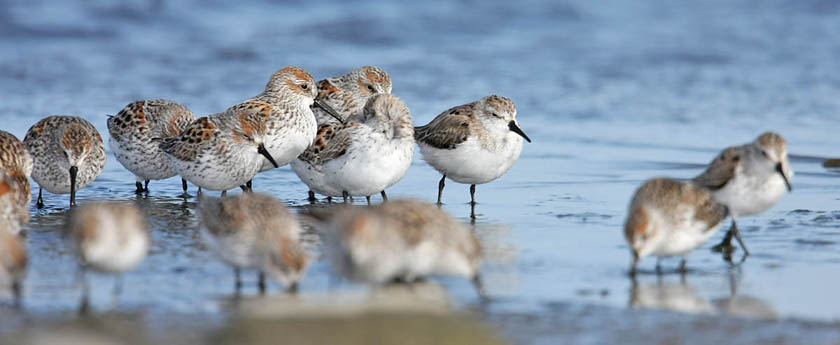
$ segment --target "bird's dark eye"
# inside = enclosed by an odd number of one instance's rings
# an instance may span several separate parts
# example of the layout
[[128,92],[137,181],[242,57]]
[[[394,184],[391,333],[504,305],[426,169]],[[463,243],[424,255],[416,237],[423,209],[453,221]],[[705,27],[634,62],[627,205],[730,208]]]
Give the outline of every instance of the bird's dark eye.
[[761,152],[764,157],[768,157],[768,155],[766,151],[767,150],[762,150]]
[[498,114],[494,112],[493,114],[492,112],[492,116],[499,118],[501,118]]
[[305,90],[309,89],[308,88],[308,85],[306,84],[301,84],[300,87]]
[[367,87],[368,90],[372,92],[375,92],[375,88],[372,85],[368,84]]
[[243,134],[243,136],[246,140],[253,141],[253,140],[252,136],[247,134]]

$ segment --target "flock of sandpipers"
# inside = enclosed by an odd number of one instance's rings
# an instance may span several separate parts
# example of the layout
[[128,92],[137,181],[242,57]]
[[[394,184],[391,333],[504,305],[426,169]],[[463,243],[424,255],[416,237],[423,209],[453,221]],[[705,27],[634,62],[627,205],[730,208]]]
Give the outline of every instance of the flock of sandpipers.
[[[306,70],[290,66],[273,73],[263,92],[220,113],[196,119],[188,108],[170,100],[143,100],[130,103],[117,114],[108,118],[109,146],[121,165],[136,175],[136,193],[148,193],[148,182],[180,175],[185,198],[188,181],[198,186],[198,210],[203,236],[209,248],[235,269],[237,293],[241,286],[240,269],[256,269],[259,273],[258,288],[264,293],[266,275],[294,291],[307,266],[308,256],[300,243],[301,221],[281,202],[272,196],[253,192],[252,180],[257,173],[288,164],[309,188],[309,200],[315,202],[315,194],[343,198],[344,204],[302,211],[301,216],[324,234],[324,250],[337,272],[350,279],[379,284],[396,281],[410,282],[430,275],[458,275],[472,279],[481,297],[486,297],[480,280],[481,248],[474,234],[439,208],[446,178],[470,185],[472,215],[475,219],[475,185],[493,181],[508,171],[520,155],[524,140],[531,141],[516,122],[516,106],[510,99],[494,95],[446,110],[425,126],[414,127],[408,107],[392,93],[391,77],[379,67],[365,66],[340,76],[316,82]],[[752,143],[726,149],[709,165],[707,171],[689,182],[660,178],[649,180],[634,195],[624,231],[633,255],[631,274],[635,274],[637,261],[647,255],[684,257],[711,237],[728,215],[733,217],[733,226],[719,247],[730,251],[733,233],[746,252],[734,218],[759,213],[774,205],[790,186],[791,173],[784,138],[774,133],[765,133]],[[100,134],[86,119],[74,116],[50,116],[31,126],[22,142],[9,133],[0,130],[0,283],[7,282],[19,302],[27,258],[21,227],[29,221],[30,176],[40,185],[37,206],[43,208],[42,191],[70,194],[70,207],[75,206],[75,193],[95,180],[105,166],[106,154]],[[130,202],[92,202],[73,208],[64,227],[82,269],[118,273],[133,269],[146,255],[150,242],[149,229],[140,210]],[[426,161],[443,175],[438,184],[437,205],[413,200],[388,200],[385,190],[400,180],[412,162],[415,142]],[[349,198],[366,196],[368,206],[346,206]],[[201,189],[222,191],[221,199],[205,195]],[[370,196],[381,193],[383,203],[370,206]],[[246,192],[226,197],[226,191],[239,187]],[[88,288],[85,283],[82,305],[86,305]]]

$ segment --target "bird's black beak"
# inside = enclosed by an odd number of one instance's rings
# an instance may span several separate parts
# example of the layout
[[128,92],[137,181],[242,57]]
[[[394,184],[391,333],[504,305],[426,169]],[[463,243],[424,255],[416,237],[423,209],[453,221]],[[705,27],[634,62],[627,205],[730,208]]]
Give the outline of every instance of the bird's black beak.
[[325,111],[330,115],[336,119],[341,123],[344,124],[345,122],[343,118],[330,106],[324,102],[318,99],[315,99],[314,104],[314,105],[319,107]]
[[530,139],[514,121],[510,121],[508,126],[510,130],[517,134],[518,134],[524,138],[524,139],[530,143],[531,141]]
[[781,162],[779,162],[776,166],[776,171],[782,176],[787,187],[788,191],[792,191],[792,186],[784,172],[783,167]]
[[75,200],[76,182],[78,170],[77,166],[71,166],[69,169],[71,187],[70,198],[70,205],[71,207],[76,205]]
[[264,145],[265,144],[259,144],[258,149],[258,153],[259,153],[269,160],[269,161],[275,168],[279,168],[279,166],[267,150]]

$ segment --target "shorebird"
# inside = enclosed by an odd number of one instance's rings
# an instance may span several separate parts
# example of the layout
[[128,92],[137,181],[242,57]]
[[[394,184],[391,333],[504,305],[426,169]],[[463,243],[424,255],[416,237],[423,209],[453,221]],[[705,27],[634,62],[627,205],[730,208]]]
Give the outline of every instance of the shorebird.
[[346,125],[335,124],[324,126],[316,143],[293,163],[294,170],[312,190],[330,196],[343,196],[345,199],[350,196],[365,196],[370,203],[370,195],[379,193],[386,199],[385,189],[396,183],[404,176],[412,161],[414,148],[414,136],[410,112],[403,102],[396,96],[388,94],[378,94],[370,99],[362,111],[350,119]]
[[[109,145],[117,160],[128,170],[136,175],[136,194],[149,193],[148,186],[150,180],[159,180],[174,177],[178,173],[170,161],[159,148],[156,138],[164,138],[177,136],[190,124],[195,120],[193,113],[186,107],[173,101],[162,99],[140,100],[128,104],[116,115],[108,118],[107,124],[110,136]],[[187,185],[186,180],[182,178],[182,186],[185,197],[187,194]]]
[[455,107],[443,112],[425,126],[415,127],[415,138],[425,161],[443,175],[438,185],[438,193],[437,204],[441,204],[442,193],[447,177],[456,182],[470,184],[471,204],[471,218],[475,219],[475,185],[493,181],[509,170],[518,158],[522,150],[523,140],[531,141],[521,129],[516,120],[516,107],[513,101],[502,96],[490,95],[475,102]]
[[278,282],[289,286],[289,291],[295,291],[299,280],[303,274],[307,263],[307,257],[304,249],[300,242],[301,227],[292,213],[278,200],[271,196],[257,193],[245,193],[221,199],[199,195],[199,208],[201,224],[206,242],[209,248],[223,260],[234,268],[236,293],[241,289],[240,269],[259,269],[258,289],[262,294],[265,290],[265,274]]
[[[624,230],[625,236],[630,246],[632,256],[631,275],[635,275],[638,261],[645,256],[654,255],[658,257],[681,256],[682,260],[679,269],[683,274],[686,270],[686,256],[716,233],[728,213],[726,206],[714,201],[710,192],[706,189],[692,182],[685,182],[664,178],[656,178],[647,181],[637,190],[631,202]],[[660,270],[658,262],[656,270]]]
[[314,220],[317,227],[325,232],[325,253],[336,271],[349,279],[376,284],[395,282],[410,282],[433,275],[448,275],[461,276],[472,279],[480,296],[485,298],[480,278],[482,251],[477,238],[465,227],[436,206],[412,200],[393,200],[389,202],[368,207],[340,206],[324,210],[310,210],[308,216]]
[[262,165],[263,157],[276,166],[276,162],[265,146],[267,128],[268,114],[242,110],[229,110],[223,113],[212,115],[198,119],[177,136],[161,139],[159,145],[160,149],[167,155],[180,176],[201,188],[225,192],[229,189],[235,188],[244,184],[255,176]]
[[721,243],[714,247],[718,251],[730,252],[734,250],[731,241],[733,233],[747,256],[749,252],[744,244],[737,226],[737,217],[754,215],[765,211],[777,203],[786,191],[792,191],[791,181],[794,173],[788,160],[786,140],[777,133],[767,132],[759,136],[755,141],[739,146],[727,148],[714,159],[703,173],[694,178],[694,182],[709,189],[716,201],[727,206],[733,219],[732,225]]
[[[72,248],[78,259],[80,270],[80,278],[83,282],[83,290],[81,312],[85,313],[87,309],[89,290],[88,284],[84,277],[85,270],[92,269],[104,273],[121,274],[134,268],[146,257],[151,240],[147,224],[143,215],[135,205],[128,203],[106,202],[97,202],[83,205],[73,210],[65,226],[65,233]],[[119,294],[121,287],[118,275],[114,290],[114,296]]]
[[12,134],[8,132],[0,130],[0,170],[6,174],[3,180],[10,179],[15,181],[8,186],[15,192],[9,196],[10,203],[14,206],[18,224],[23,224],[28,222],[30,218],[29,209],[29,204],[31,201],[31,187],[29,181],[33,168],[33,161],[24,143]]
[[39,208],[43,207],[42,191],[45,187],[49,192],[62,194],[70,192],[70,206],[75,206],[75,191],[82,189],[98,177],[104,168],[106,157],[104,146],[101,136],[92,124],[83,118],[74,116],[50,116],[39,121],[29,129],[24,139],[24,143],[32,157],[33,163],[32,177],[40,186],[37,204]]
[[[313,78],[310,73],[301,68],[293,66],[287,66],[272,75],[263,92],[250,99],[228,108],[226,112],[259,114],[261,116],[267,116],[264,146],[275,161],[261,160],[260,172],[288,164],[304,151],[313,141],[316,135],[317,126],[312,106],[320,107],[332,116],[341,121],[340,115],[327,104],[319,100],[315,99],[318,92]],[[250,178],[243,190],[250,190]]]
[[[320,108],[312,108],[319,126],[315,140],[299,157],[290,163],[295,172],[309,187],[308,199],[311,203],[316,201],[315,192],[326,195],[330,201],[333,196],[341,195],[341,191],[332,192],[324,185],[322,168],[318,165],[314,166],[312,164],[314,157],[318,156],[335,133],[351,116],[358,114],[372,97],[381,94],[389,94],[392,88],[390,76],[381,68],[373,66],[364,66],[341,76],[325,79],[317,82],[318,92],[316,99],[325,103],[337,111],[343,120],[342,123]],[[384,192],[382,198],[386,198]]]

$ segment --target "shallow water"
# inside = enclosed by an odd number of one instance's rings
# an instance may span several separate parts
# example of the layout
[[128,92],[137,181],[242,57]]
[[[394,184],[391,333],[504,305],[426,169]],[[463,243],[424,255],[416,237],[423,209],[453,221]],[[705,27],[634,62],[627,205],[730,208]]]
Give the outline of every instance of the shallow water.
[[[49,114],[76,114],[91,120],[107,140],[105,118],[135,99],[164,97],[180,101],[200,115],[216,112],[260,92],[272,71],[289,64],[301,65],[319,79],[371,63],[391,73],[395,93],[409,105],[416,124],[425,124],[443,110],[495,92],[517,101],[519,123],[532,140],[517,163],[502,179],[478,187],[475,230],[489,251],[484,275],[492,302],[482,306],[466,280],[441,279],[456,311],[468,311],[493,326],[504,338],[519,343],[673,342],[709,343],[708,333],[732,335],[732,342],[827,343],[840,337],[840,308],[834,295],[840,288],[840,221],[838,171],[822,167],[824,159],[838,155],[840,94],[840,7],[831,1],[588,2],[584,1],[495,3],[434,1],[400,5],[354,2],[254,3],[236,6],[220,1],[143,2],[7,1],[0,4],[0,120],[3,128],[22,138],[29,126]],[[721,234],[689,257],[689,273],[683,281],[677,274],[653,275],[654,259],[644,260],[636,283],[625,276],[630,258],[621,230],[630,196],[643,180],[656,176],[691,178],[725,146],[751,141],[766,129],[786,136],[795,173],[792,192],[766,213],[739,221],[752,255],[739,265],[733,266],[708,249]],[[92,307],[100,319],[117,318],[128,327],[139,325],[138,341],[173,337],[184,342],[221,332],[238,319],[227,305],[233,286],[232,271],[209,254],[199,240],[194,199],[181,200],[179,180],[152,181],[149,196],[134,196],[133,177],[110,156],[104,174],[77,195],[80,203],[90,200],[136,200],[153,224],[154,245],[146,262],[123,278],[123,291],[116,306],[111,305],[112,278],[93,275]],[[45,194],[47,209],[35,210],[27,229],[31,260],[22,312],[0,306],[0,334],[63,328],[102,331],[113,327],[75,319],[79,296],[75,265],[59,233],[68,196]],[[366,288],[337,281],[324,261],[316,261],[301,283],[301,298],[315,302],[324,296],[365,294]],[[405,179],[389,190],[389,196],[434,201],[439,175],[417,155]],[[305,205],[306,188],[287,166],[258,176],[253,185],[293,206]],[[444,193],[444,209],[469,224],[468,186],[449,182]],[[246,274],[246,295],[254,295],[255,276]],[[313,255],[318,255],[317,234],[306,237]],[[677,266],[677,259],[663,261],[667,273]]]

